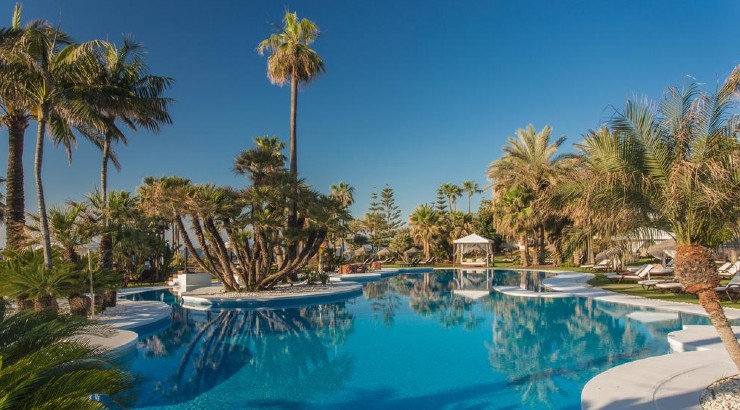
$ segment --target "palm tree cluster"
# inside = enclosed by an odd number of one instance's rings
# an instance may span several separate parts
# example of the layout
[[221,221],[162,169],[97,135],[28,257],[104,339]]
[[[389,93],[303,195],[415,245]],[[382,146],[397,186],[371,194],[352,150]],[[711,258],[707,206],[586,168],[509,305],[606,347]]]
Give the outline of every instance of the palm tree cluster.
[[[121,47],[106,41],[96,40],[80,43],[74,42],[68,34],[44,20],[35,20],[24,26],[21,22],[21,6],[17,4],[10,27],[0,29],[0,108],[2,112],[1,124],[8,128],[9,140],[7,187],[7,250],[18,251],[26,246],[26,211],[23,176],[23,155],[25,132],[31,120],[36,121],[37,127],[34,160],[34,172],[38,210],[38,226],[46,267],[51,268],[53,261],[48,212],[43,188],[42,169],[45,141],[47,136],[55,143],[65,147],[70,158],[78,135],[83,137],[102,150],[101,187],[105,201],[107,190],[107,166],[109,161],[121,167],[111,145],[116,142],[126,142],[123,126],[132,129],[144,128],[154,131],[171,120],[167,112],[170,100],[162,95],[173,81],[169,78],[150,75],[142,57],[141,46],[131,38],[125,38]],[[108,236],[103,236],[100,241],[104,268],[110,268]]]
[[551,142],[549,125],[539,132],[531,125],[517,132],[517,138],[510,138],[501,158],[491,164],[488,173],[494,193],[493,209],[497,228],[507,235],[518,239],[523,248],[522,263],[526,265],[529,259],[528,247],[531,242],[537,247],[537,263],[544,263],[547,242],[555,259],[573,256],[575,261],[593,260],[594,248],[615,246],[622,239],[650,229],[670,232],[676,240],[675,274],[687,292],[696,294],[719,333],[732,358],[740,370],[740,346],[731,331],[715,290],[719,280],[712,249],[738,236],[740,221],[740,117],[735,112],[740,84],[740,65],[714,93],[703,92],[696,83],[669,89],[661,100],[631,99],[601,129],[588,131],[573,154],[557,154],[564,137]]
[[[302,181],[293,177],[285,167],[284,144],[275,137],[255,137],[255,148],[241,152],[235,159],[234,173],[245,176],[251,184],[239,190],[228,187],[193,184],[189,180],[177,177],[147,178],[137,194],[147,215],[174,224],[186,247],[200,268],[217,276],[228,290],[256,290],[269,289],[291,277],[314,257],[332,229],[340,229],[350,217],[347,211],[349,191],[331,196],[322,195],[313,190]],[[292,204],[296,204],[296,229],[291,222]],[[195,242],[202,253],[197,252]]]
[[[409,218],[412,235],[416,243],[422,246],[427,257],[435,256],[441,259],[451,259],[454,240],[476,232],[487,235],[496,236],[483,220],[491,209],[486,206],[480,207],[476,213],[471,211],[472,196],[483,192],[478,184],[473,181],[467,180],[460,186],[450,183],[444,183],[437,190],[437,201],[433,204],[422,204],[413,211]],[[467,197],[467,213],[457,209],[457,201],[464,193]]]

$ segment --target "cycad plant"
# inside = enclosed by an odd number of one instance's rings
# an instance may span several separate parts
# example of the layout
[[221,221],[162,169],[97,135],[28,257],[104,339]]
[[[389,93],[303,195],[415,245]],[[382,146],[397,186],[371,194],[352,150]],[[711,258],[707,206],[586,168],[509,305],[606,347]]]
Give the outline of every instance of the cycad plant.
[[36,251],[25,251],[18,253],[9,252],[4,261],[0,262],[0,273],[4,279],[0,284],[0,295],[16,298],[26,298],[33,301],[35,311],[50,310],[56,311],[58,309],[57,298],[66,296],[76,288],[77,284],[75,280],[76,276],[73,266],[63,262],[59,256],[55,254],[56,264],[46,269],[43,254]]
[[6,317],[0,308],[0,374],[0,409],[98,409],[107,407],[95,399],[105,398],[106,402],[124,407],[130,404],[124,393],[132,384],[132,379],[109,362],[102,352],[79,341],[76,337],[83,333],[103,334],[102,329],[92,322],[50,312],[35,312],[25,311]]
[[740,370],[740,346],[729,325],[715,290],[719,280],[711,248],[731,239],[740,222],[740,146],[738,140],[740,117],[732,113],[740,86],[740,66],[737,66],[715,94],[702,93],[695,84],[669,90],[658,105],[645,100],[629,100],[625,109],[614,117],[610,124],[616,138],[613,149],[601,157],[604,172],[592,174],[592,178],[600,180],[594,195],[594,206],[602,210],[628,209],[639,215],[646,226],[668,230],[674,233],[677,244],[675,263],[676,276],[688,292],[696,294],[735,364]]

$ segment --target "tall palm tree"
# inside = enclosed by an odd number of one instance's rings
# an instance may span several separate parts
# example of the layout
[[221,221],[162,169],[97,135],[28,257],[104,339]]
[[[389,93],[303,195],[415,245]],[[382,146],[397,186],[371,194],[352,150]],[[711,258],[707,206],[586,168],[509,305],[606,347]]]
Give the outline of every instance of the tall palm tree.
[[344,182],[340,182],[331,186],[331,191],[330,196],[335,200],[339,202],[344,206],[347,207],[351,206],[354,202],[354,187]]
[[507,235],[515,237],[519,240],[522,266],[528,267],[530,263],[529,252],[529,245],[527,233],[532,229],[532,193],[526,189],[519,186],[514,186],[503,191],[499,191],[492,204],[495,225],[497,231]]
[[467,180],[462,183],[462,190],[467,194],[468,200],[468,207],[467,212],[470,213],[471,211],[471,199],[473,195],[477,193],[481,193],[482,191],[479,186],[475,181]]
[[[330,197],[341,204],[347,210],[354,202],[354,187],[344,182],[340,182],[337,184],[332,184],[331,189]],[[341,240],[340,257],[343,257],[343,253],[345,246],[345,240],[344,235]]]
[[[16,251],[21,248],[25,237],[25,204],[23,158],[25,132],[28,126],[30,114],[23,102],[25,95],[22,87],[15,86],[23,77],[23,72],[13,60],[7,53],[12,53],[19,43],[25,28],[21,26],[21,4],[16,4],[13,15],[10,28],[0,30],[0,69],[2,73],[0,77],[0,109],[2,113],[0,123],[8,128],[8,153],[6,197],[6,249]],[[30,30],[35,26],[29,26]]]
[[[34,171],[44,258],[48,269],[52,263],[51,245],[41,171],[43,158],[44,144],[47,132],[54,142],[64,145],[69,155],[76,138],[71,129],[103,129],[105,124],[91,105],[96,89],[91,82],[94,77],[97,63],[95,48],[103,42],[95,41],[75,45],[66,34],[43,21],[36,21],[19,32],[17,39],[0,50],[0,56],[6,66],[14,67],[11,84],[0,84],[1,88],[11,86],[23,90],[15,101],[18,107],[23,107],[37,123],[37,135],[34,159]],[[95,139],[90,133],[84,133],[90,138]]]
[[456,207],[457,199],[462,195],[462,191],[460,187],[456,185],[449,183],[444,183],[439,187],[439,191],[445,196],[448,202],[448,205],[450,212],[456,211]]
[[431,244],[435,238],[439,234],[440,214],[427,205],[421,205],[416,208],[410,217],[411,232],[415,240],[421,242],[423,246],[425,255],[427,258],[431,257]]
[[740,87],[740,66],[737,66],[716,93],[710,95],[701,92],[694,83],[681,89],[671,88],[657,107],[645,100],[629,100],[624,111],[617,113],[609,124],[616,134],[616,149],[603,158],[608,173],[595,174],[593,178],[599,178],[601,189],[596,194],[596,206],[606,209],[621,207],[633,209],[643,216],[646,226],[670,230],[674,234],[677,244],[675,263],[676,276],[688,292],[696,294],[718,332],[731,358],[740,371],[740,346],[731,329],[715,291],[719,278],[710,248],[729,240],[740,222],[740,144],[737,139],[740,129],[739,116],[732,111],[737,105],[736,97]]
[[[143,47],[131,37],[126,36],[120,48],[111,43],[104,43],[100,49],[99,70],[96,82],[110,95],[106,98],[95,101],[100,112],[100,116],[106,119],[107,125],[102,137],[102,147],[101,184],[100,189],[103,207],[107,206],[108,192],[107,185],[108,163],[112,158],[111,145],[116,142],[127,143],[127,138],[116,124],[119,120],[132,130],[143,128],[158,133],[162,124],[171,124],[171,119],[168,110],[171,99],[161,96],[172,84],[172,78],[151,75],[143,59]],[[100,240],[101,268],[108,269],[112,268],[111,241],[109,235],[104,235]],[[103,211],[104,218],[102,222],[106,226],[108,220]],[[120,164],[114,160],[114,165],[120,169]]]
[[538,132],[533,125],[529,124],[526,128],[517,130],[516,137],[509,137],[502,157],[489,165],[488,176],[495,191],[502,191],[514,186],[520,186],[530,191],[539,205],[533,208],[536,221],[535,228],[538,234],[538,264],[544,264],[545,256],[545,221],[548,216],[546,207],[548,190],[555,180],[563,176],[572,162],[573,155],[567,154],[557,155],[557,150],[565,141],[566,137],[562,136],[551,142],[551,136],[552,128],[548,125]]
[[291,86],[291,111],[290,118],[289,165],[290,175],[297,177],[297,150],[296,135],[297,95],[299,84],[309,82],[325,71],[324,62],[316,52],[310,47],[319,35],[319,28],[315,23],[304,18],[299,20],[297,13],[286,11],[281,32],[273,34],[259,44],[257,50],[260,55],[269,52],[267,71],[267,76],[272,83],[281,86],[289,82]]

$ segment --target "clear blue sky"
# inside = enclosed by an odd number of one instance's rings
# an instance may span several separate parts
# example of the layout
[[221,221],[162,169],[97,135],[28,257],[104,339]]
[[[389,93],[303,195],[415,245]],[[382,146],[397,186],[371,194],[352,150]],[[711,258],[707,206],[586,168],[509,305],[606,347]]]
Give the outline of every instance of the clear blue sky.
[[[80,41],[98,38],[120,40],[122,33],[132,33],[148,47],[148,62],[153,73],[175,77],[173,115],[174,123],[158,135],[133,134],[127,147],[117,147],[124,170],[110,174],[110,185],[115,189],[134,190],[144,176],[178,174],[196,181],[238,186],[244,182],[230,172],[235,153],[252,146],[252,136],[270,134],[288,140],[289,88],[270,85],[265,75],[266,59],[255,52],[256,45],[273,31],[286,7],[318,23],[323,33],[314,46],[326,63],[327,72],[299,93],[299,172],[311,184],[326,193],[331,184],[342,180],[356,187],[355,216],[365,211],[372,187],[393,186],[405,214],[421,203],[433,201],[439,184],[473,179],[484,186],[487,164],[499,157],[506,137],[527,124],[553,125],[555,134],[568,136],[567,146],[578,141],[587,129],[596,127],[633,94],[659,97],[668,85],[680,84],[686,74],[713,88],[740,60],[740,2],[734,1],[445,1],[339,1],[164,1],[37,0],[24,2],[24,21],[42,17],[58,24]],[[98,185],[100,153],[81,140],[70,166],[62,149],[48,147],[44,164],[47,198],[53,204],[80,197]],[[35,124],[31,124],[26,139],[26,189],[29,209],[35,209],[32,169]],[[4,168],[7,155],[7,132],[1,129],[0,158]],[[9,22],[13,2],[2,2],[0,20]]]

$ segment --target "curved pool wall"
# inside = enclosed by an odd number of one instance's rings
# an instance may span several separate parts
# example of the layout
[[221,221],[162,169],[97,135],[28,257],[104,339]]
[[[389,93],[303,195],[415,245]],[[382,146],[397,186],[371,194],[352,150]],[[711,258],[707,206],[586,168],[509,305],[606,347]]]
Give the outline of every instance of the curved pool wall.
[[480,273],[427,269],[408,272],[363,285],[362,294],[348,300],[297,307],[190,310],[180,308],[174,299],[162,293],[141,294],[139,298],[162,298],[174,303],[171,326],[140,338],[135,354],[122,361],[139,377],[136,408],[201,409],[242,408],[319,408],[348,409],[360,408],[407,409],[411,408],[580,409],[580,392],[588,380],[604,370],[629,361],[669,352],[665,335],[688,324],[707,324],[707,318],[679,313],[659,321],[640,321],[632,312],[653,312],[584,298],[530,298],[506,296],[495,292],[475,300],[454,294],[454,289],[485,290],[495,286],[521,286],[536,288],[549,273],[499,270]]

